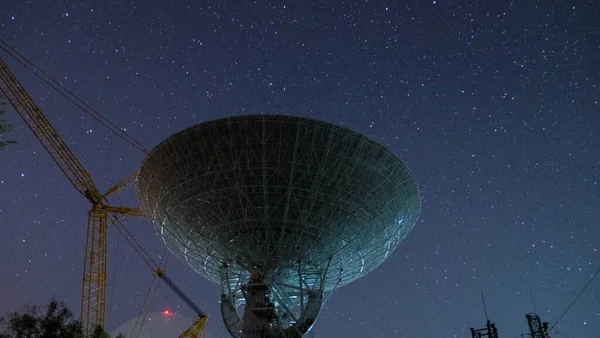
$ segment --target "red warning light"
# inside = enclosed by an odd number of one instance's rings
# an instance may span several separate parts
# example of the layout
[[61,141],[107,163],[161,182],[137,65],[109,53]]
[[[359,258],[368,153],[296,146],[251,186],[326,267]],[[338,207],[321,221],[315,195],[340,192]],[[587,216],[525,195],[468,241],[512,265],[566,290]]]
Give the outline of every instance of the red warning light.
[[172,312],[167,309],[162,312],[163,316],[168,317],[172,316],[173,314]]

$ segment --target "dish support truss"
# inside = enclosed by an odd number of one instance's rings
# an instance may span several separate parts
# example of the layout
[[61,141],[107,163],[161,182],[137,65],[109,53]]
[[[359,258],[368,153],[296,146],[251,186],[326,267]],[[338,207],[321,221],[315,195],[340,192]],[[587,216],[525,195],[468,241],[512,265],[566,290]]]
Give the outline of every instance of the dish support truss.
[[[297,276],[283,276],[276,273],[266,276],[257,266],[250,272],[233,269],[226,265],[221,268],[221,310],[224,323],[230,334],[235,338],[294,338],[301,337],[309,331],[316,322],[322,306],[335,289],[329,292],[324,300],[326,275],[333,272],[329,270],[331,260],[329,260],[325,269],[315,269],[298,261]],[[338,283],[341,279],[343,271],[340,267]],[[243,313],[241,317],[239,311],[243,306]]]

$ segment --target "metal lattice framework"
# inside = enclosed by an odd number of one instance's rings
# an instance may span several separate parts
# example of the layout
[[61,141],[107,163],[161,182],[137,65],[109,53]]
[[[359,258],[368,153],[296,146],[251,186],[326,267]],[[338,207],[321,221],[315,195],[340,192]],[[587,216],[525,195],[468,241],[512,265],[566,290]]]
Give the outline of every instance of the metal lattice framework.
[[357,279],[379,266],[406,236],[416,222],[420,208],[418,188],[407,167],[388,150],[366,137],[345,128],[312,119],[286,116],[251,115],[219,119],[191,127],[172,136],[154,148],[142,165],[138,179],[138,193],[142,210],[150,218],[166,245],[200,275],[220,284],[232,294],[238,291],[240,282],[248,279],[253,268],[258,266],[271,283],[271,289],[280,288],[280,305],[297,306],[305,301],[296,299],[306,290],[328,291]]

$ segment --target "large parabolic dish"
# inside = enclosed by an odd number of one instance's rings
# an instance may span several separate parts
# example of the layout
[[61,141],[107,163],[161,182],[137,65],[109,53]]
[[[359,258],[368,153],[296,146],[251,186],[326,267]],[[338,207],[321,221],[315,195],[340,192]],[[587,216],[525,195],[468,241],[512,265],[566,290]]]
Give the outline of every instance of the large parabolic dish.
[[[417,186],[406,165],[387,149],[366,137],[345,128],[307,118],[266,115],[251,115],[218,119],[191,127],[175,134],[154,148],[144,161],[138,176],[138,194],[143,211],[149,217],[168,248],[199,274],[223,286],[225,294],[240,294],[245,282],[260,280],[270,287],[266,299],[283,308],[301,307],[311,291],[323,293],[360,278],[380,265],[394,250],[414,226],[420,210],[420,200]],[[249,301],[240,295],[233,302],[235,306]],[[292,317],[290,326],[301,319]]]

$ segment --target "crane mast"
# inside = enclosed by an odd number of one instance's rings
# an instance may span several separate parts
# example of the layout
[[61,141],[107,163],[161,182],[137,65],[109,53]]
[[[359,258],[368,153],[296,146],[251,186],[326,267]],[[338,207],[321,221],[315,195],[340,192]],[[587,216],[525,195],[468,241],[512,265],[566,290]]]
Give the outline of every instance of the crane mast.
[[140,209],[109,206],[106,199],[109,194],[121,188],[133,180],[129,178],[121,182],[104,194],[100,193],[89,174],[61,137],[57,131],[16,78],[0,56],[0,90],[29,127],[60,169],[67,177],[72,185],[91,202],[92,208],[89,212],[84,263],[83,282],[81,302],[81,318],[85,336],[89,336],[97,326],[104,328],[105,320],[106,271],[107,227],[107,218],[109,214],[114,217],[121,215],[144,216]]

